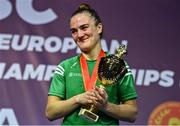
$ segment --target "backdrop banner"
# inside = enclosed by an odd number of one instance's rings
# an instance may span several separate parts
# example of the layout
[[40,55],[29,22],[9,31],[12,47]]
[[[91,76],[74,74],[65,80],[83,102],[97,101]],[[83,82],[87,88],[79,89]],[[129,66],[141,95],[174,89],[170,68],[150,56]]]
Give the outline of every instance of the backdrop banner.
[[[73,12],[81,2],[85,2],[96,9],[102,19],[104,27],[104,33],[102,41],[103,50],[114,53],[120,43],[125,43],[128,47],[128,55],[124,58],[130,66],[133,73],[136,87],[138,94],[138,116],[136,122],[132,125],[147,125],[164,124],[171,125],[180,124],[180,55],[180,0],[133,0],[135,1],[127,0],[99,1],[89,0],[78,0],[74,1],[70,0],[20,0],[0,0],[0,125],[6,124],[13,125],[59,125],[62,121],[60,119],[50,122],[45,116],[45,110],[48,92],[53,73],[57,65],[60,62],[81,52],[72,39],[69,27],[69,20]],[[131,123],[120,121],[120,124],[126,125]]]

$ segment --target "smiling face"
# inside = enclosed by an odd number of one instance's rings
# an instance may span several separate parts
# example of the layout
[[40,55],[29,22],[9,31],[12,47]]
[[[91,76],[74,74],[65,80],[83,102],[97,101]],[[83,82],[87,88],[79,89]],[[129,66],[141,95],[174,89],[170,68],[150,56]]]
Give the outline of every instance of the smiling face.
[[70,27],[72,35],[73,38],[77,45],[81,50],[83,52],[87,52],[92,51],[92,50],[97,48],[101,48],[100,43],[100,33],[102,33],[102,24],[100,23],[96,25],[95,26],[95,21],[93,17],[92,17],[87,13],[80,13],[78,14],[73,16],[70,21]]

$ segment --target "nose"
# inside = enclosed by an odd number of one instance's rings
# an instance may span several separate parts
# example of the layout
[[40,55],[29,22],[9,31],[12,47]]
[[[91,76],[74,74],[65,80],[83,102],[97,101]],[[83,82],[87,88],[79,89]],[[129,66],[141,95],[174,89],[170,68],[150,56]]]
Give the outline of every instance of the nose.
[[84,36],[84,32],[82,30],[78,30],[78,34],[77,32],[78,38],[82,38],[80,37]]

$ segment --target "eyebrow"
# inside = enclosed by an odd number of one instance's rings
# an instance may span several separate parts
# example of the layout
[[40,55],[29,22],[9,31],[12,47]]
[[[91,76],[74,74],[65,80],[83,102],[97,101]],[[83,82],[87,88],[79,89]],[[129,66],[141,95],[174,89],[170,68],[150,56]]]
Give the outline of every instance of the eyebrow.
[[89,26],[89,24],[84,24],[79,27],[81,28],[85,26]]
[[[81,28],[85,26],[89,26],[89,24],[83,24],[78,27]],[[76,30],[76,28],[71,28],[70,31]]]

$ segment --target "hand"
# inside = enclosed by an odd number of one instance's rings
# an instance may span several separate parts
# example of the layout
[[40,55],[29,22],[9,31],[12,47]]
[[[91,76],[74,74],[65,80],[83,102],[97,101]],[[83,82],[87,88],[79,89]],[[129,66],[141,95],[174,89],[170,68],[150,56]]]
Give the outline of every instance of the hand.
[[94,92],[95,90],[95,93],[97,100],[94,101],[94,105],[100,109],[104,109],[107,105],[108,101],[108,96],[105,90],[103,89],[105,88],[99,87],[96,86]]
[[91,103],[95,103],[93,102],[97,100],[96,94],[95,96],[94,90],[90,90],[88,91],[87,91],[81,94],[75,96],[76,102],[83,105]]

